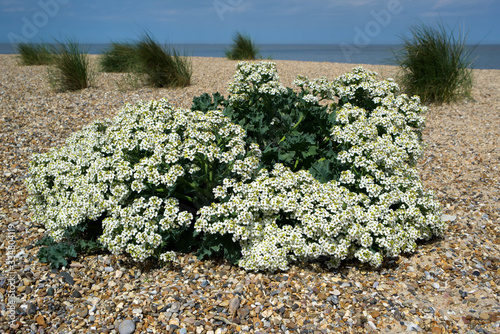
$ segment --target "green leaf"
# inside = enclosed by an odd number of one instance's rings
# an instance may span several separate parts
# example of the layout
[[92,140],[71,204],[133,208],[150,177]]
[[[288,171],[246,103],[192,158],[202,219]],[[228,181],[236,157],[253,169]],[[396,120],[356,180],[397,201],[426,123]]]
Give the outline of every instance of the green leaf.
[[211,97],[208,93],[204,93],[200,96],[196,97],[193,98],[193,103],[191,107],[191,110],[197,110],[201,111],[206,112],[210,110],[215,110],[224,103],[225,99],[224,98],[220,93],[217,92],[212,94],[212,96]]
[[318,151],[318,147],[314,146],[310,146],[307,151],[308,152],[302,152],[302,157],[305,159],[311,156],[315,156],[316,155]]
[[290,164],[294,158],[295,156],[295,151],[288,151],[290,152],[279,153],[279,161],[281,162],[285,162],[285,164]]
[[77,258],[77,253],[73,245],[66,243],[58,243],[53,245],[40,248],[38,254],[38,258],[40,262],[45,263],[49,263],[52,268],[58,268],[62,266],[66,266],[68,264],[67,259],[73,258]]
[[314,177],[319,181],[323,183],[330,181],[331,179],[330,161],[325,159],[324,159],[314,162],[309,170]]

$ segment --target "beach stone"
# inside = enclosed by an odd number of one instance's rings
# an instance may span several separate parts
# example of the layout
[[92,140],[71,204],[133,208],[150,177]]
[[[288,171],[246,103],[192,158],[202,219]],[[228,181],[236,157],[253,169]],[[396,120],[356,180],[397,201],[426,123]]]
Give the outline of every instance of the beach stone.
[[120,334],[131,334],[135,332],[136,327],[135,323],[131,320],[127,320],[129,319],[125,320],[121,323],[120,324],[118,330]]
[[240,284],[236,285],[236,286],[234,290],[235,293],[242,293],[242,292],[244,288],[244,286]]
[[59,276],[63,277],[64,281],[70,285],[72,285],[74,284],[74,280],[72,276],[68,273],[64,271],[60,272]]
[[71,295],[71,297],[76,298],[80,298],[82,297],[81,293],[77,290],[74,290]]
[[27,314],[35,314],[37,309],[36,305],[32,303],[28,303]]
[[75,268],[83,268],[84,266],[83,264],[76,262],[72,262],[70,265],[70,267]]
[[422,330],[417,324],[413,323],[409,322],[411,323],[406,323],[407,329],[407,331],[412,332],[410,331],[414,331],[421,332]]
[[442,334],[442,329],[436,326],[435,325],[432,329],[432,333],[435,334]]
[[47,294],[47,296],[53,296],[54,294],[54,289],[51,287],[49,287],[46,292]]
[[377,328],[375,324],[371,321],[369,321],[367,322],[370,328],[375,331],[376,329],[377,331]]
[[79,317],[84,318],[88,315],[88,309],[84,307],[80,308],[78,308],[76,309],[76,313]]
[[178,313],[181,307],[181,303],[177,302],[176,302],[174,303],[173,303],[170,309],[170,312],[173,313]]
[[[337,296],[331,296],[327,298],[327,301],[331,302],[332,304],[337,305],[339,304],[339,301]],[[292,308],[293,310],[293,307]]]
[[240,319],[242,319],[246,317],[250,312],[249,308],[245,307],[244,307],[237,309],[237,313]]
[[455,215],[442,214],[441,219],[442,221],[447,222],[452,222],[456,220],[457,216]]
[[230,300],[228,310],[231,317],[234,317],[236,313],[236,312],[240,306],[240,299],[237,297],[235,297]]
[[42,315],[38,315],[35,317],[35,321],[36,321],[38,325],[45,327],[47,325],[45,319]]

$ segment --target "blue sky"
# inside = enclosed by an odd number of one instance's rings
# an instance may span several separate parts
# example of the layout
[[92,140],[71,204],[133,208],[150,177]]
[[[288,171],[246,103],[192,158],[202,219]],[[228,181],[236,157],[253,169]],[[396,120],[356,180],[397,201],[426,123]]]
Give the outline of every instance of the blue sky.
[[500,44],[500,0],[308,0],[273,1],[269,0],[214,0],[160,1],[148,0],[138,1],[116,0],[0,0],[0,43],[23,41],[50,41],[58,37],[72,38],[84,43],[102,43],[135,39],[146,29],[160,41],[172,43],[230,43],[233,32],[240,31],[249,34],[258,44],[341,44],[390,44],[400,42],[400,35],[408,33],[409,26],[419,23],[434,24],[440,20],[451,26],[460,25],[468,34],[468,43]]

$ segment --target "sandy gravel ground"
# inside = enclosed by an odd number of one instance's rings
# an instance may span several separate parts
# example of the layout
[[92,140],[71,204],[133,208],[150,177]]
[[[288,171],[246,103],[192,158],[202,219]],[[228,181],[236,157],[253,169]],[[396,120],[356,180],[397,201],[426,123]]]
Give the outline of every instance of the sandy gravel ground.
[[[113,116],[124,104],[142,100],[168,98],[174,105],[189,107],[194,96],[218,91],[227,95],[226,86],[231,81],[236,62],[221,58],[193,58],[193,85],[183,89],[130,88],[123,74],[100,74],[94,87],[76,92],[54,93],[48,83],[46,66],[19,67],[13,55],[0,55],[0,221],[3,232],[0,236],[0,255],[2,266],[0,276],[0,333],[126,333],[124,326],[133,324],[136,333],[363,333],[367,332],[396,333],[411,331],[426,333],[500,333],[500,171],[500,70],[475,70],[474,101],[461,101],[450,105],[430,106],[424,139],[429,147],[418,167],[426,186],[437,193],[449,223],[445,237],[420,245],[416,253],[389,261],[380,269],[361,268],[348,263],[332,273],[313,265],[294,267],[288,272],[269,274],[250,273],[224,263],[200,261],[189,255],[182,257],[179,265],[162,268],[146,268],[130,263],[126,258],[106,255],[80,257],[67,268],[55,270],[37,261],[35,242],[43,236],[43,228],[30,222],[23,182],[31,155],[62,144],[68,136],[93,120]],[[325,76],[331,79],[350,70],[355,65],[345,64],[289,61],[275,61],[283,84],[289,86],[298,73],[313,78]],[[395,76],[396,67],[365,65],[385,78]],[[15,304],[14,322],[9,324],[9,300]],[[8,265],[9,245],[13,245],[14,262],[12,267]],[[7,233],[8,223],[15,225],[16,233]]]

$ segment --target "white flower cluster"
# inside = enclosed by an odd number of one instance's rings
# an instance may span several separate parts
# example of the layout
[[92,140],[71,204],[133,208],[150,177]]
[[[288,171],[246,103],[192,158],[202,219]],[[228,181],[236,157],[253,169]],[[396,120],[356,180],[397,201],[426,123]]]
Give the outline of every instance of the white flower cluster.
[[[332,129],[331,138],[344,150],[338,153],[338,160],[352,168],[342,172],[339,180],[321,184],[305,171],[295,173],[278,164],[270,174],[262,169],[258,178],[250,182],[239,182],[228,179],[215,191],[221,202],[202,208],[195,225],[198,230],[210,233],[232,234],[234,240],[240,241],[243,256],[239,264],[246,269],[261,270],[286,269],[291,261],[316,259],[327,255],[332,265],[339,264],[341,260],[353,257],[375,266],[380,265],[385,256],[394,256],[415,250],[417,240],[444,233],[444,224],[440,218],[440,205],[431,192],[425,191],[413,166],[422,153],[421,133],[425,120],[423,116],[426,110],[417,97],[397,96],[398,87],[392,80],[378,81],[375,73],[357,67],[351,72],[332,81],[322,78],[310,81],[305,77],[298,77],[295,83],[308,92],[306,101],[316,101],[312,98],[333,100],[332,111],[336,112],[338,124]],[[240,94],[236,88],[232,93]]]
[[254,144],[247,149],[244,129],[232,123],[219,111],[200,112],[183,109],[174,109],[165,99],[157,102],[142,102],[134,106],[128,105],[112,120],[96,122],[69,138],[66,146],[52,150],[47,153],[34,155],[30,165],[30,176],[27,180],[27,188],[32,195],[29,200],[33,215],[33,220],[43,224],[56,241],[60,241],[68,227],[75,226],[88,220],[96,220],[104,214],[103,226],[104,231],[99,240],[114,253],[128,252],[135,260],[142,260],[154,254],[164,259],[172,259],[172,253],[157,254],[157,249],[165,232],[191,223],[192,215],[185,211],[180,211],[178,198],[170,197],[181,177],[188,183],[194,174],[210,169],[210,164],[226,164],[233,176],[244,180],[251,177],[259,165],[260,151]]
[[364,97],[371,99],[378,104],[379,99],[390,95],[394,96],[399,90],[399,86],[395,83],[393,79],[389,79],[379,82],[377,73],[365,70],[363,67],[356,67],[350,72],[340,76],[333,80],[331,84],[332,94],[340,99],[345,99],[352,100],[358,97],[359,93],[362,92]]
[[262,95],[277,95],[286,92],[286,88],[279,82],[275,63],[269,62],[252,63],[241,61],[236,66],[236,72],[233,78],[233,82],[229,83],[228,91],[230,94],[229,101],[233,104],[247,100],[249,92],[257,92]]
[[[200,215],[195,224],[195,228],[200,231],[223,234],[231,233],[234,241],[240,241],[243,256],[238,264],[246,269],[263,270],[287,269],[290,261],[315,259],[321,256],[329,256],[332,261],[338,262],[349,255],[352,240],[345,238],[346,232],[355,225],[361,231],[356,235],[361,237],[363,228],[357,221],[362,210],[360,206],[366,196],[354,194],[334,181],[323,184],[314,179],[309,172],[303,170],[296,173],[278,163],[270,174],[265,168],[260,171],[258,177],[251,182],[245,183],[228,180],[217,190],[217,194],[223,201],[199,209]],[[375,263],[379,255],[373,253]]]

